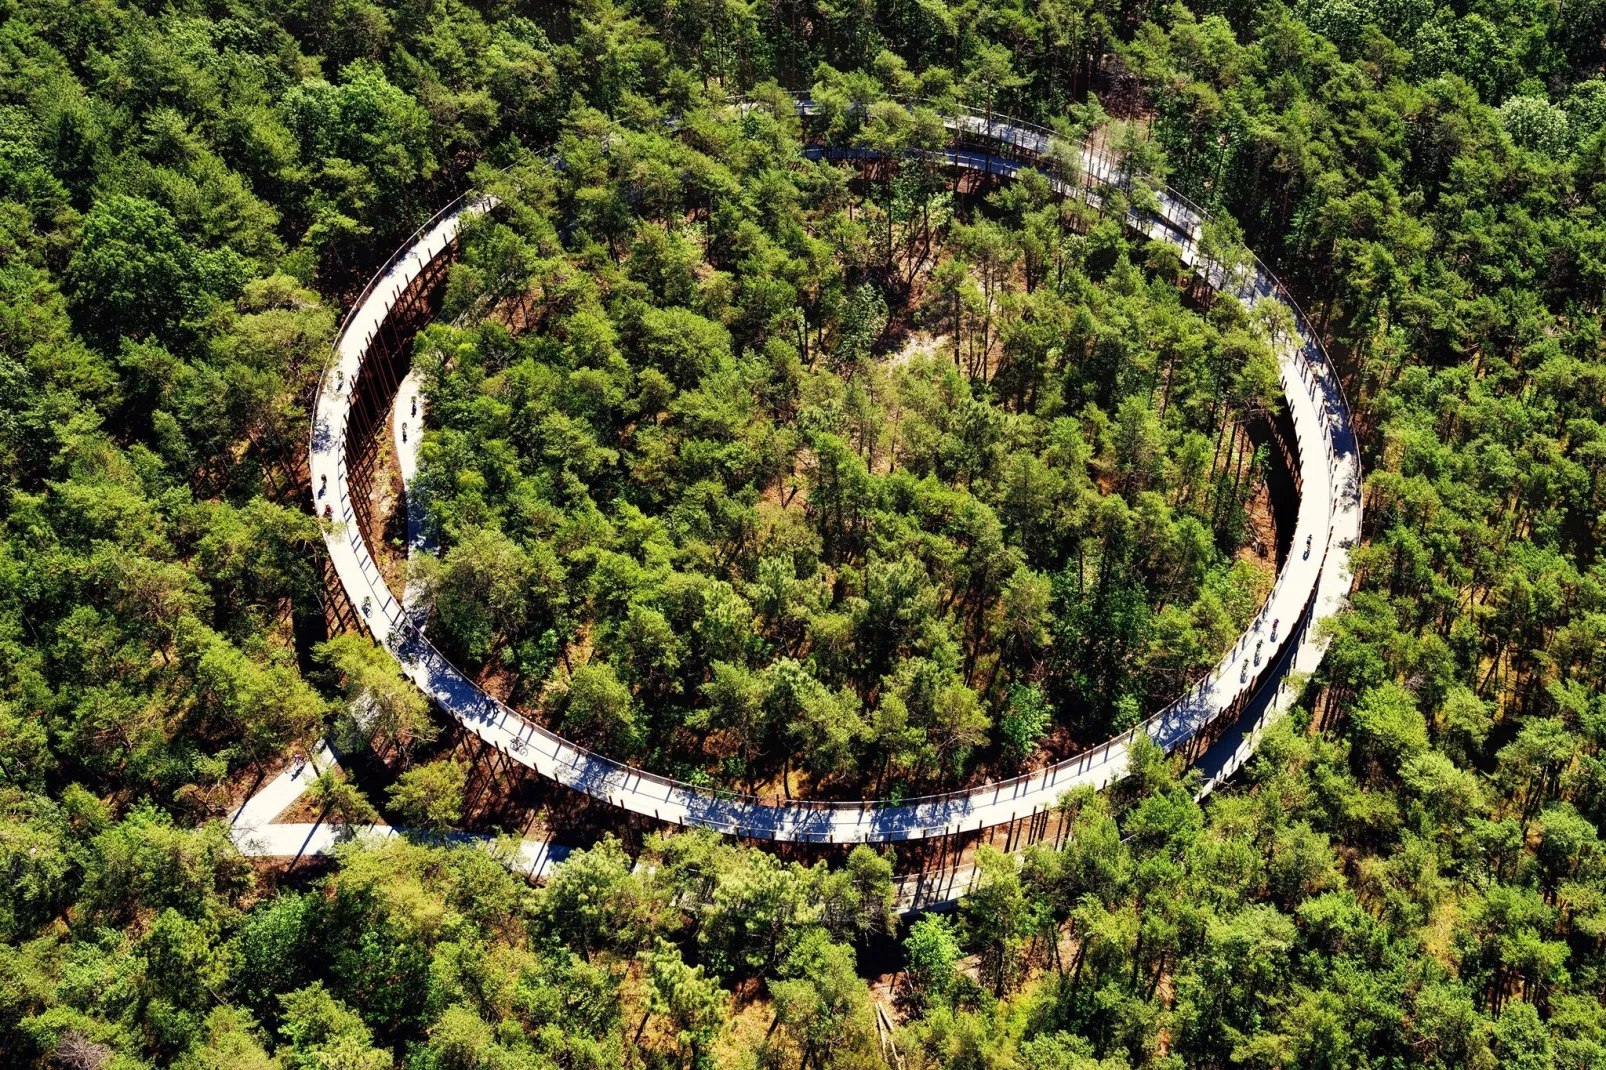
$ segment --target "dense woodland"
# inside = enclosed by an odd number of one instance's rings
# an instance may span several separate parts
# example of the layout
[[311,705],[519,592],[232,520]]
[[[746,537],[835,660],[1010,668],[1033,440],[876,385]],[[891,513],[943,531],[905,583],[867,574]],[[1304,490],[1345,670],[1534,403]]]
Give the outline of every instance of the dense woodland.
[[[1239,425],[1282,407],[1273,342],[1285,321],[1223,298],[1205,312],[1185,306],[1174,252],[1130,246],[1113,200],[1102,216],[1053,195],[1041,174],[990,194],[964,222],[949,177],[926,160],[868,175],[802,158],[800,125],[784,97],[745,111],[685,109],[632,131],[589,115],[555,147],[562,167],[519,167],[486,182],[506,192],[498,212],[477,222],[449,281],[444,318],[417,345],[429,423],[418,486],[445,555],[418,559],[413,571],[438,610],[437,635],[460,663],[483,666],[578,741],[693,779],[758,787],[794,769],[842,790],[893,796],[949,783],[983,754],[1013,771],[1054,722],[1101,740],[1176,697],[1237,638],[1271,585],[1271,547],[1234,561],[1264,459]],[[918,146],[942,118],[873,101],[813,127],[834,144]],[[846,99],[851,80],[827,70],[812,95],[828,105]]]
[[[1598,4],[905,2],[459,3],[0,0],[0,1050],[9,1064],[72,1067],[998,1067],[1591,1067],[1606,1064],[1606,569],[1599,557],[1605,496],[1606,6]],[[845,739],[841,768],[886,785],[964,775],[962,748],[1022,751],[1051,720],[1088,731],[1148,709],[1210,646],[1209,597],[1230,617],[1246,583],[1229,562],[1247,533],[1219,489],[1179,483],[1201,440],[1238,442],[1271,326],[1189,293],[1174,265],[1098,218],[1071,217],[1028,182],[972,197],[913,167],[862,175],[804,163],[783,120],[728,121],[721,100],[773,98],[772,84],[838,102],[842,137],[919,144],[877,100],[959,101],[1101,138],[1236,224],[1325,329],[1357,414],[1369,476],[1356,592],[1319,674],[1240,780],[1200,805],[1190,778],[1150,752],[1107,795],[1069,797],[1066,847],[980,857],[986,879],[953,916],[890,917],[890,853],[806,866],[697,834],[598,844],[533,889],[479,849],[397,840],[288,877],[239,856],[225,825],[231,796],[361,708],[404,763],[439,727],[374,647],[323,633],[318,533],[301,472],[309,398],[343,302],[404,234],[471,181],[502,183],[507,207],[470,238],[442,320],[420,344],[434,407],[425,490],[446,549],[433,582],[442,637],[562,724],[608,732],[653,762],[748,783],[753,755],[817,757],[811,731]],[[456,825],[450,762],[405,771],[390,791],[326,782],[330,813]],[[1063,577],[1076,557],[1118,583],[1131,616],[1089,611]],[[517,568],[517,604],[477,602],[479,569]],[[962,555],[980,537],[1002,548],[979,576]],[[906,361],[899,340],[923,332],[948,346]],[[1059,478],[1047,518],[1020,488]],[[1162,522],[1177,542],[1116,538]],[[538,161],[555,142],[574,164],[555,174]]]

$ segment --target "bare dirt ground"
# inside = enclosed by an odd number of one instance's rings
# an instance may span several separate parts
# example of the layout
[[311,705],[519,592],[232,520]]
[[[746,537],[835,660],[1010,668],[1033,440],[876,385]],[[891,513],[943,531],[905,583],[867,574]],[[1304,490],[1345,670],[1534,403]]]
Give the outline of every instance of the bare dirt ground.
[[894,369],[903,367],[921,358],[931,357],[952,360],[952,337],[946,333],[933,333],[924,329],[917,329],[909,334],[901,347],[887,357],[885,363],[888,368]]
[[387,586],[395,597],[400,599],[405,591],[407,571],[406,514],[407,509],[404,485],[396,456],[390,421],[382,420],[376,432],[376,455],[374,476],[370,490],[372,526],[365,534],[375,560]]
[[1276,525],[1267,485],[1262,481],[1247,504],[1246,511],[1251,534],[1249,541],[1238,550],[1236,557],[1241,560],[1248,559],[1261,564],[1270,565],[1274,563],[1277,540]]

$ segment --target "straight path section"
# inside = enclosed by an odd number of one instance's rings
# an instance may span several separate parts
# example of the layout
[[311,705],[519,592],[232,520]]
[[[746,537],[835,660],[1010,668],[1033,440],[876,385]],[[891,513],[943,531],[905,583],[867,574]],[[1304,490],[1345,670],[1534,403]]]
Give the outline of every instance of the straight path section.
[[[298,800],[320,773],[335,765],[338,757],[327,742],[322,742],[308,760],[295,762],[277,777],[248,796],[231,816],[231,837],[241,853],[251,857],[288,858],[331,855],[339,845],[355,839],[374,844],[399,835],[408,835],[405,830],[382,824],[353,827],[323,821],[274,823],[274,819]],[[455,833],[446,838],[449,842],[473,843],[501,853],[507,868],[532,878],[544,878],[555,865],[567,857],[571,849],[537,840],[522,840],[514,851],[505,853],[504,842],[483,835]]]

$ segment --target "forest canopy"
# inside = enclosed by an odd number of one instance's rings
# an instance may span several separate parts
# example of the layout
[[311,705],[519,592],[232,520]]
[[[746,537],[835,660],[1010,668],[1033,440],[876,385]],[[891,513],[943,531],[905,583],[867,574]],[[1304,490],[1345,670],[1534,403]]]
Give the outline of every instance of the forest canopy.
[[[1125,236],[1120,218],[1056,196],[1041,175],[966,194],[929,158],[865,173],[805,158],[798,119],[785,101],[761,108],[684,110],[633,129],[597,122],[559,140],[552,166],[519,167],[493,181],[510,199],[472,225],[450,278],[443,316],[415,345],[428,424],[416,488],[444,554],[414,557],[413,573],[438,613],[437,641],[582,743],[692,779],[760,786],[791,769],[852,792],[913,795],[978,766],[1013,769],[1030,756],[1055,710],[1072,747],[1119,732],[1181,694],[1236,638],[1269,590],[1275,533],[1268,513],[1256,532],[1247,517],[1269,459],[1250,439],[1283,404],[1273,345],[1282,321],[1228,299],[1191,304],[1182,271]],[[846,145],[876,137],[876,121],[839,116],[815,134]],[[915,129],[941,122],[916,110],[889,120]],[[841,76],[827,69],[812,98],[829,101]],[[1234,553],[1253,536],[1261,553]]]
[[[1055,0],[468,2],[464,0],[0,0],[0,1051],[17,1066],[114,1068],[653,1067],[1103,1070],[1138,1067],[1594,1067],[1606,1064],[1606,564],[1606,378],[1600,310],[1606,293],[1606,5]],[[1308,309],[1344,379],[1368,476],[1355,588],[1319,670],[1240,776],[1201,802],[1197,778],[1143,747],[1112,790],[1063,800],[1068,837],[1015,854],[976,851],[977,886],[952,913],[896,917],[893,881],[911,854],[860,848],[795,861],[701,833],[600,835],[535,888],[501,865],[505,851],[416,834],[282,867],[241,854],[228,825],[240,797],[359,714],[390,756],[322,777],[309,805],[330,821],[461,830],[481,789],[437,716],[366,638],[327,634],[321,534],[304,472],[309,402],[342,308],[412,228],[471,184],[498,189],[504,206],[468,235],[440,317],[415,350],[431,379],[424,491],[441,545],[434,628],[465,665],[519,691],[521,704],[662,768],[741,786],[776,774],[752,756],[801,756],[884,785],[965,777],[1066,730],[1085,740],[1164,701],[1236,617],[1261,458],[1248,438],[1266,324],[1188,290],[1177,263],[1105,219],[1071,214],[1030,181],[969,192],[916,168],[849,170],[802,157],[778,92],[812,92],[836,138],[917,147],[933,130],[894,119],[952,102],[1089,136],[1219,214],[1223,245],[1254,249]],[[1088,603],[1067,576],[1110,577],[1122,611]],[[772,102],[736,121],[732,100]]]

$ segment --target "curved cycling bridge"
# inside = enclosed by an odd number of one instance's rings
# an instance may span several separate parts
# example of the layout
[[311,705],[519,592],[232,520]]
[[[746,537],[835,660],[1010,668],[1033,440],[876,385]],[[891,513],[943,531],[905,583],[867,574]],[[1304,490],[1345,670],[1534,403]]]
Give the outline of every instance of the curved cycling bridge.
[[[1360,463],[1342,390],[1317,336],[1294,300],[1261,262],[1233,276],[1199,257],[1198,243],[1207,215],[1184,197],[1161,188],[1150,211],[1130,210],[1126,223],[1138,233],[1171,243],[1204,282],[1251,304],[1274,300],[1288,305],[1298,329],[1278,347],[1281,380],[1291,425],[1300,498],[1289,554],[1262,609],[1237,643],[1201,682],[1149,720],[1081,755],[1009,780],[899,803],[783,800],[709,791],[631,767],[564,739],[487,694],[429,643],[413,615],[390,593],[360,531],[368,506],[352,494],[353,467],[371,463],[370,439],[386,414],[368,398],[363,376],[376,374],[370,353],[394,354],[411,341],[399,323],[416,322],[444,275],[464,220],[492,206],[486,197],[462,199],[425,224],[368,285],[342,326],[332,361],[319,385],[314,412],[310,461],[317,513],[334,521],[324,535],[336,577],[366,626],[419,688],[484,742],[541,775],[635,813],[666,822],[774,841],[844,843],[923,839],[1007,825],[1053,810],[1063,793],[1080,785],[1103,787],[1124,774],[1129,744],[1142,731],[1167,751],[1183,750],[1203,772],[1206,792],[1239,767],[1253,751],[1261,727],[1296,698],[1283,684],[1288,674],[1315,669],[1325,648],[1315,625],[1340,610],[1351,583],[1347,553],[1360,534]],[[1027,123],[964,113],[946,118],[951,145],[934,153],[952,168],[1007,176],[1040,165],[1059,193],[1102,206],[1105,193],[1134,184],[1118,161]],[[810,145],[804,154],[814,158],[863,158],[868,150]],[[1065,175],[1049,158],[1082,160],[1075,175]],[[1281,634],[1272,637],[1270,623],[1290,622]],[[1266,644],[1263,658],[1248,656],[1258,644]],[[801,100],[798,113],[808,115],[813,106]]]

